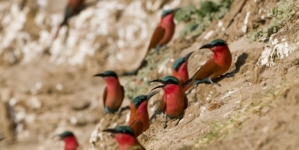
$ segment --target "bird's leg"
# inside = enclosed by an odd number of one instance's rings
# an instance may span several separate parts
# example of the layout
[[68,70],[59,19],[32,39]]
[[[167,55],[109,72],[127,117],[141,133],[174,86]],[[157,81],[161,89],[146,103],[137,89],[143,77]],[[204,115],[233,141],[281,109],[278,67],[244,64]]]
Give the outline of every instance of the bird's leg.
[[152,123],[152,120],[156,118],[156,116],[158,113],[156,110],[150,119],[150,123]]
[[167,121],[168,123],[167,118],[168,118],[166,114],[166,116],[164,126],[164,130],[167,126]]
[[194,85],[198,85],[199,84],[208,82],[212,84],[217,84],[215,85],[222,86],[218,83],[214,83],[211,79],[212,78],[207,78],[200,80],[195,80],[197,81],[192,84]]
[[223,75],[219,76],[222,77],[226,77],[227,78],[234,77],[234,73],[230,72],[228,73],[227,73]]
[[188,90],[188,91],[184,94],[189,95],[195,87],[190,87],[192,88]]
[[178,118],[178,120],[175,126],[177,126],[180,121],[183,117],[183,115],[180,115]]
[[157,51],[157,54],[160,54],[161,46],[157,45],[159,46],[156,46],[155,50]]
[[[152,122],[152,120],[155,119],[158,114],[162,114],[164,112],[162,111],[161,111],[159,107],[153,112],[155,113],[151,116],[150,121],[151,124]],[[161,105],[161,104],[160,103],[160,105]]]
[[218,83],[214,83],[209,77],[208,80],[210,83],[215,85],[215,84],[219,86],[222,86]]

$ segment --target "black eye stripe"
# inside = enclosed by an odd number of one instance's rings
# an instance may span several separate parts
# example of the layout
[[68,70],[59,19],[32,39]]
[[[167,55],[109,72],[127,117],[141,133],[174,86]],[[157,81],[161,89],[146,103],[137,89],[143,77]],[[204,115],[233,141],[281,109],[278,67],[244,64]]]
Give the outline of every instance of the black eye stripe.
[[177,84],[175,81],[171,80],[170,80],[165,81],[169,84]]
[[221,42],[217,42],[214,46],[225,46],[226,44]]
[[134,133],[133,133],[129,131],[123,130],[120,132],[134,136]]

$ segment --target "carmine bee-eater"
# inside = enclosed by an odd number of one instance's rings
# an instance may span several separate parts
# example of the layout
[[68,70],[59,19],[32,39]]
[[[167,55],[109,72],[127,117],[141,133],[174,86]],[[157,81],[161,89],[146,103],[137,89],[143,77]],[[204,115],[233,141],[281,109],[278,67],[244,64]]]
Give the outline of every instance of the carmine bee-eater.
[[114,129],[104,129],[103,132],[108,132],[113,133],[115,138],[119,145],[119,150],[145,150],[145,149],[138,141],[136,137],[132,128],[127,126],[119,126]]
[[65,25],[68,26],[68,20],[72,17],[78,14],[85,8],[85,3],[84,5],[85,0],[68,0],[67,6],[65,7],[64,18],[60,25],[59,26],[56,33],[54,38],[56,38],[58,34],[61,27]]
[[[161,17],[161,19],[159,23],[155,29],[152,35],[149,46],[148,45],[146,56],[145,54],[145,58],[152,48],[159,48],[169,43],[172,38],[175,32],[175,24],[173,19],[175,14],[180,8],[175,8],[177,9],[165,10],[163,11]],[[135,75],[137,74],[139,69],[140,69],[146,64],[144,60],[143,58],[143,60],[136,70],[131,71],[128,73],[123,74],[126,75]]]
[[173,66],[173,76],[174,76],[179,80],[180,84],[181,85],[187,81],[189,80],[188,65],[188,60],[191,55],[194,52],[192,52],[188,53],[185,57],[181,57],[175,61],[174,65]]
[[231,53],[227,44],[224,40],[220,39],[216,39],[205,45],[199,48],[199,49],[203,49],[208,48],[214,53],[199,70],[195,73],[191,79],[190,79],[183,85],[184,91],[188,90],[192,85],[195,85],[206,82],[209,82],[213,84],[212,80],[227,72],[230,66],[232,61],[232,57]]
[[[188,60],[191,55],[193,52],[194,51],[190,52],[184,57],[181,57],[176,60],[173,66],[173,76],[175,76],[179,81],[180,85],[184,85],[182,84],[189,80],[188,65]],[[161,111],[159,107],[154,113],[150,119],[151,122],[156,116],[156,115],[162,113],[162,109]]]
[[153,91],[146,95],[140,95],[136,97],[131,101],[130,106],[130,119],[128,123],[128,127],[129,126],[133,129],[134,133],[135,136],[137,137],[142,133],[148,129],[150,124],[149,116],[147,108],[148,100],[159,91]]
[[166,114],[166,118],[164,126],[165,129],[167,126],[167,119],[168,117],[172,119],[173,118],[179,118],[178,123],[177,121],[177,125],[182,118],[184,114],[184,110],[187,108],[188,104],[188,100],[180,84],[179,85],[179,81],[176,77],[172,76],[166,76],[161,79],[158,79],[150,81],[150,83],[155,82],[159,82],[163,84],[161,85],[156,87],[151,90],[152,91],[158,88],[163,88],[164,92],[165,90],[163,101],[161,102],[160,109],[161,110]]
[[120,107],[124,98],[124,88],[120,83],[117,74],[113,71],[106,71],[103,73],[96,74],[93,76],[99,76],[103,77],[106,82],[106,86],[104,90],[103,97],[103,102],[105,113],[115,113]]
[[174,34],[175,30],[175,24],[173,20],[175,13],[181,8],[178,8],[170,10],[165,10],[162,12],[161,19],[159,23],[155,29],[153,35],[152,35],[150,43],[148,47],[147,54],[148,54],[151,49],[154,48],[163,46],[167,44],[172,38]]
[[77,142],[76,138],[73,133],[69,131],[66,131],[59,135],[60,137],[64,142],[65,143],[64,150],[76,150],[79,146],[78,142]]

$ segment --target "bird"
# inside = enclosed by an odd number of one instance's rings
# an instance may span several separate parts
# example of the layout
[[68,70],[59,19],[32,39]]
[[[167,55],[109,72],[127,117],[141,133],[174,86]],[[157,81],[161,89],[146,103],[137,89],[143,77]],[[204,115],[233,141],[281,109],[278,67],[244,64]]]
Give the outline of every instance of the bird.
[[136,137],[132,128],[128,126],[119,126],[114,129],[104,129],[103,132],[108,132],[113,133],[115,138],[118,143],[119,147],[119,150],[145,150],[145,149],[139,142]]
[[65,150],[76,150],[79,146],[79,145],[75,136],[71,131],[66,131],[64,132],[59,135],[60,139],[64,141],[65,144],[64,149]]
[[86,7],[84,3],[86,1],[84,0],[68,0],[68,2],[65,8],[64,17],[63,21],[60,24],[55,35],[54,39],[56,38],[58,34],[61,27],[66,25],[67,27],[68,25],[68,20],[72,17],[79,14],[82,10]]
[[[182,84],[189,80],[188,65],[188,60],[190,56],[191,56],[194,51],[193,51],[191,52],[190,52],[186,55],[183,57],[178,58],[175,62],[173,66],[173,76],[177,78],[179,81],[180,85],[184,85]],[[161,111],[158,107],[157,111],[156,109],[154,113],[150,119],[151,122],[156,116],[158,114],[162,113],[162,109]]]
[[175,24],[173,18],[174,20],[175,13],[181,8],[176,8],[174,9],[164,10],[162,13],[160,21],[154,30],[149,45],[147,49],[146,55],[144,57],[142,61],[139,65],[136,70],[133,70],[127,73],[122,74],[124,75],[136,75],[141,68],[146,65],[145,58],[147,56],[151,49],[161,47],[169,43],[173,36],[175,32]]
[[162,12],[161,19],[159,23],[155,29],[153,33],[151,38],[150,43],[147,50],[147,54],[149,53],[151,49],[163,46],[169,43],[172,38],[174,34],[175,30],[175,24],[173,20],[176,12],[181,9],[179,8],[174,8],[176,9],[165,10]]
[[117,112],[121,105],[123,101],[125,93],[124,88],[120,83],[118,78],[117,74],[113,71],[108,70],[103,73],[99,73],[94,75],[96,77],[101,76],[99,77],[103,77],[106,82],[106,86],[103,93],[103,102],[105,113],[108,114]]
[[188,65],[188,60],[190,56],[191,56],[194,51],[190,52],[189,52],[186,56],[178,58],[175,62],[173,66],[173,76],[174,76],[179,80],[180,84],[180,85],[184,85],[182,84],[189,80]]
[[163,100],[160,105],[160,107],[159,109],[163,111],[163,112],[166,116],[165,119],[164,128],[168,127],[167,126],[167,120],[168,118],[172,119],[175,118],[179,118],[177,124],[176,122],[176,126],[182,118],[184,114],[185,109],[188,107],[188,100],[180,84],[179,85],[179,81],[176,77],[172,76],[166,76],[161,79],[158,79],[150,81],[150,83],[157,82],[163,83],[160,85],[152,89],[151,91],[153,91],[159,88],[163,88],[164,92],[165,91]]
[[149,116],[147,108],[148,100],[159,91],[154,91],[152,92],[151,92],[147,95],[140,95],[134,98],[130,103],[130,118],[128,124],[133,130],[134,131],[134,135],[137,137],[142,133],[148,129],[150,124]]
[[[220,39],[215,39],[209,43],[199,48],[200,50],[208,48],[209,49],[214,53],[197,72],[193,75],[191,79],[184,83],[183,86],[184,91],[186,91],[191,87],[194,85],[199,85],[197,84],[208,82],[214,84],[213,80],[227,72],[230,66],[232,61],[232,57],[231,53],[227,44],[224,40]],[[231,74],[227,74],[224,76],[231,76]]]

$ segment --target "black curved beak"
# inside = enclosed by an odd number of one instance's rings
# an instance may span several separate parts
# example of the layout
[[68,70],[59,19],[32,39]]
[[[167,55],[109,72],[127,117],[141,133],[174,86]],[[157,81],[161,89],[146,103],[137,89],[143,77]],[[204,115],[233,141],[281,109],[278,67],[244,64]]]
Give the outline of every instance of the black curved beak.
[[205,44],[207,45],[204,45],[198,49],[212,48],[213,46],[210,44]]
[[101,73],[99,73],[92,76],[97,77],[99,76],[102,77],[105,77],[105,74]]
[[192,55],[194,51],[190,52],[184,57],[185,61],[187,61],[191,55]]
[[165,81],[164,81],[160,79],[155,79],[157,80],[153,80],[148,83],[158,82],[164,84],[165,84]]
[[147,100],[148,100],[153,96],[159,92],[160,91],[155,91],[151,90],[149,94],[147,96]]
[[107,132],[114,133],[118,133],[120,132],[115,129],[105,129],[101,132]]
[[156,89],[165,87],[167,85],[160,85],[156,87],[151,90],[152,91],[156,90]]

